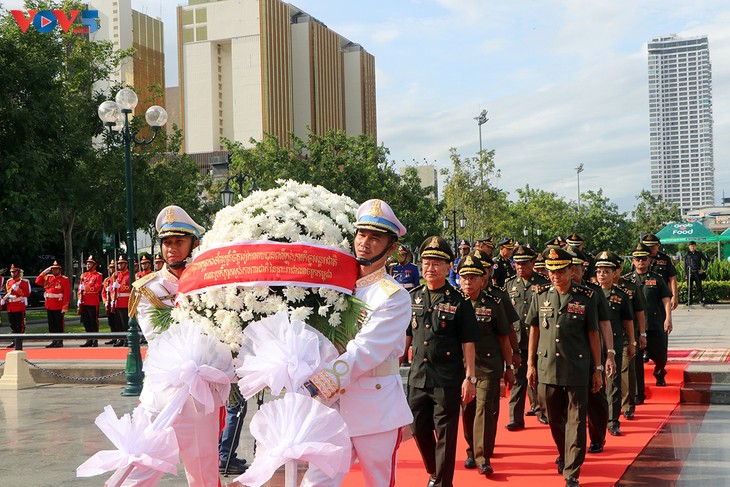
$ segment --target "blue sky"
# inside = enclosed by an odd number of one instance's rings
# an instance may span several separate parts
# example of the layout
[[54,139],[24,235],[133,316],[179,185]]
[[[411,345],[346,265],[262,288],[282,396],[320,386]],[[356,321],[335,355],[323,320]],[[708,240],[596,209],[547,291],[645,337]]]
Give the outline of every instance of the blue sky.
[[[677,34],[685,36],[708,35],[713,72],[713,92],[716,183],[718,202],[724,188],[730,197],[730,139],[723,136],[730,131],[730,3],[711,0],[516,0],[512,2],[485,0],[298,0],[291,2],[348,39],[358,43],[376,57],[377,78],[378,141],[388,147],[397,165],[425,160],[440,167],[449,167],[448,148],[455,147],[462,156],[475,156],[480,144],[476,116],[485,108],[490,119],[482,128],[483,147],[496,150],[495,162],[502,176],[495,184],[510,193],[526,184],[559,194],[573,200],[577,197],[576,165],[585,164],[580,183],[582,191],[602,189],[624,212],[633,208],[636,194],[649,185],[647,42],[658,35]],[[175,2],[167,0],[132,0],[133,8],[165,20],[167,85],[177,85]],[[2,2],[9,8],[14,2]]]

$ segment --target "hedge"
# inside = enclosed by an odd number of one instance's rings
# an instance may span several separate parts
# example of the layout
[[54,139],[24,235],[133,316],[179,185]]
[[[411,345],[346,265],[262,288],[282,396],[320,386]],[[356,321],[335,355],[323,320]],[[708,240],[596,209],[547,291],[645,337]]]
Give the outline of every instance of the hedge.
[[[717,281],[707,280],[702,282],[704,303],[717,303],[721,301],[730,301],[730,281]],[[687,303],[687,283],[681,280],[678,284],[679,303]],[[692,299],[694,303],[697,299]]]

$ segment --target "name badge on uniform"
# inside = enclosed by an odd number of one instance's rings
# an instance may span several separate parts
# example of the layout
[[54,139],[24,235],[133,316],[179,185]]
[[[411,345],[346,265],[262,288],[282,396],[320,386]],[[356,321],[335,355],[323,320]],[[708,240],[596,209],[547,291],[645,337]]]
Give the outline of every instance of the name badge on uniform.
[[571,314],[582,315],[586,314],[585,313],[585,305],[580,304],[576,302],[572,302],[567,305],[567,312]]
[[648,279],[645,281],[645,285],[650,286],[656,286],[657,284],[657,283],[656,279]]

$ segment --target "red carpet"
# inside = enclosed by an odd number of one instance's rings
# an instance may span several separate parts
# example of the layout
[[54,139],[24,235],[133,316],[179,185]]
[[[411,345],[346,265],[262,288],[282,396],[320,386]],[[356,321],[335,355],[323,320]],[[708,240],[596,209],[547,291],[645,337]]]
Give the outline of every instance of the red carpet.
[[715,363],[723,363],[730,362],[730,349],[724,348],[719,349],[702,349],[680,350],[668,350],[668,361],[673,362],[692,362]]
[[[496,442],[495,456],[491,462],[496,473],[487,479],[478,475],[475,470],[466,470],[463,466],[466,445],[461,434],[457,454],[457,461],[454,486],[470,486],[485,482],[510,483],[510,486],[541,487],[565,485],[562,475],[558,475],[554,461],[557,456],[557,451],[551,438],[548,426],[539,424],[534,417],[526,417],[527,429],[517,432],[509,432],[503,427],[508,421],[508,400],[502,397],[498,432]],[[647,402],[636,409],[635,419],[631,421],[621,420],[622,437],[607,436],[607,442],[603,454],[587,454],[580,476],[581,485],[600,486],[613,486],[644,447],[662,426],[679,401],[679,389],[683,376],[684,364],[670,364],[667,368],[667,387],[660,388],[648,385],[654,383],[651,366],[645,368],[647,379]],[[396,485],[406,487],[426,485],[428,478],[418,451],[413,440],[403,441],[399,451]],[[348,487],[358,487],[364,485],[360,467],[355,465],[342,484]]]

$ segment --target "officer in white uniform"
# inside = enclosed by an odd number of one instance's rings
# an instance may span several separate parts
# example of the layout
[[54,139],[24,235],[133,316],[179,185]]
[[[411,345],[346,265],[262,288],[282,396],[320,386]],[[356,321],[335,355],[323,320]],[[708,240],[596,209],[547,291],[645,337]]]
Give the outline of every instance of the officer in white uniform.
[[[191,252],[199,243],[199,239],[205,229],[199,225],[179,206],[168,206],[159,213],[156,222],[156,227],[161,244],[165,264],[161,270],[150,274],[134,282],[129,307],[130,316],[136,313],[140,329],[147,340],[152,341],[158,334],[152,320],[152,313],[155,308],[173,307],[178,288],[178,281],[191,257]],[[218,443],[219,417],[217,413],[207,414],[198,410],[195,402],[191,397],[185,404],[178,419],[173,424],[189,486],[194,487],[215,487],[219,485],[218,464]],[[141,404],[153,418],[161,411],[174,392],[154,393],[144,386],[140,398]],[[155,471],[142,472],[134,471],[122,485],[126,486],[157,486],[163,474]]]
[[[412,422],[413,418],[406,399],[399,371],[399,360],[405,350],[405,331],[409,324],[411,310],[409,293],[385,272],[386,259],[396,248],[398,238],[406,234],[406,230],[387,203],[374,199],[366,202],[360,207],[356,215],[354,247],[359,266],[359,278],[356,283],[355,297],[365,302],[371,310],[371,314],[354,339],[349,342],[344,353],[327,366],[324,371],[312,377],[306,385],[312,395],[320,398],[338,408],[348,427],[353,447],[353,462],[358,459],[363,471],[366,487],[395,486],[396,453],[402,438],[402,428]],[[339,486],[346,474],[341,474],[331,479],[312,465],[305,475],[301,486]]]

